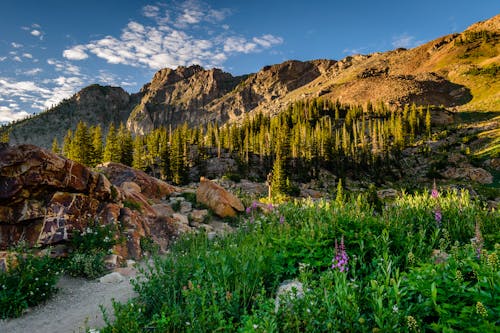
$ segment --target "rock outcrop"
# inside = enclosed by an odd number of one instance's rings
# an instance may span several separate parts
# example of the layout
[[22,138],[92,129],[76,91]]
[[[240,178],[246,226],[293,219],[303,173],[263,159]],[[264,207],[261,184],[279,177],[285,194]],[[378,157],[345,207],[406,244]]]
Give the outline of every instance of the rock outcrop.
[[104,167],[115,184],[111,183],[103,174],[93,171],[82,165],[35,146],[25,145],[13,147],[4,144],[0,146],[0,249],[5,249],[24,239],[31,246],[38,245],[42,246],[58,244],[69,239],[73,231],[82,230],[97,219],[99,224],[119,224],[126,243],[116,245],[115,252],[123,258],[141,258],[141,238],[150,237],[160,245],[166,245],[170,236],[174,234],[174,221],[170,214],[153,208],[152,204],[171,194],[176,188],[136,170],[115,164]]
[[236,216],[237,212],[244,212],[244,206],[238,198],[218,185],[208,179],[201,177],[199,186],[196,192],[196,197],[197,201],[206,205],[215,212],[214,213],[221,217],[232,217]]

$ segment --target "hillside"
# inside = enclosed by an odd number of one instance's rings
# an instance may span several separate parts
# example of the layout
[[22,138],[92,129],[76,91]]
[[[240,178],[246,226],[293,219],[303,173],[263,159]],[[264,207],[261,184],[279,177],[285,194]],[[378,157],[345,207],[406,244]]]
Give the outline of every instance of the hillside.
[[205,124],[211,121],[223,122],[240,120],[247,114],[277,114],[293,102],[319,97],[354,104],[382,101],[393,108],[399,108],[406,104],[429,105],[440,105],[458,111],[500,111],[500,14],[486,21],[477,23],[460,33],[444,36],[410,50],[398,49],[382,53],[349,56],[339,61],[331,60],[291,61],[264,67],[257,73],[236,77],[219,69],[206,70],[198,65],[159,70],[153,77],[137,94],[129,95],[120,88],[91,86],[84,89],[56,107],[35,117],[1,128],[0,132],[10,131],[11,143],[34,143],[47,148],[55,135],[61,141],[68,128],[75,128],[78,121],[82,120],[90,125],[100,123],[105,128],[112,122],[126,122],[129,129],[136,134],[144,134],[162,126],[175,127],[185,122],[191,125]]

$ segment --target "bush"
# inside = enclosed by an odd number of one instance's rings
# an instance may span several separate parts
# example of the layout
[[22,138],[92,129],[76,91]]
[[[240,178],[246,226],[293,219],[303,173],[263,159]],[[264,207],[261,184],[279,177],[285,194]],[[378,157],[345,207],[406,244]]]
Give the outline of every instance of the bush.
[[18,317],[29,307],[34,306],[50,298],[57,290],[55,286],[59,278],[59,271],[54,262],[48,256],[38,257],[30,253],[16,255],[17,261],[12,263],[12,268],[6,272],[0,272],[0,318],[4,319],[10,317]]
[[70,275],[76,277],[83,277],[89,279],[94,279],[101,276],[106,272],[104,260],[105,254],[101,252],[83,253],[77,252],[71,256],[68,260],[66,267],[66,272]]

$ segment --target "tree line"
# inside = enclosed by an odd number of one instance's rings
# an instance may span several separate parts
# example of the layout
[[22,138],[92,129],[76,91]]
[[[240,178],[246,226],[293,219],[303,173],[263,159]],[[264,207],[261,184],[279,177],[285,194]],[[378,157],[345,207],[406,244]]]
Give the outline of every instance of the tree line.
[[377,176],[390,174],[392,169],[398,166],[401,151],[418,139],[431,135],[431,118],[430,107],[407,105],[399,110],[390,109],[383,103],[352,105],[319,98],[294,103],[275,117],[260,113],[245,117],[241,122],[221,125],[215,122],[193,127],[184,124],[175,128],[160,127],[147,134],[133,136],[122,123],[117,128],[112,124],[104,138],[99,125],[89,127],[81,121],[74,132],[69,129],[60,148],[58,141],[54,139],[53,150],[69,158],[92,167],[106,161],[119,162],[151,173],[158,177],[180,184],[188,182],[190,168],[197,167],[202,170],[208,159],[229,155],[237,161],[240,175],[245,176],[252,170],[260,170],[263,179],[271,171],[273,186],[277,191],[289,191],[292,181],[305,181],[317,177],[322,168],[340,176],[348,175],[354,177],[364,175],[368,172]]

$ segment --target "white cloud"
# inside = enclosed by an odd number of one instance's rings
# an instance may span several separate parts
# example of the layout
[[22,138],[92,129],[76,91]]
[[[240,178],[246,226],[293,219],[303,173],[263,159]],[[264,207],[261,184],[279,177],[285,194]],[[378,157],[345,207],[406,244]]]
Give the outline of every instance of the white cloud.
[[50,65],[54,66],[56,71],[58,72],[62,72],[67,75],[80,76],[81,74],[80,68],[70,63],[65,61],[61,61],[54,59],[48,59],[47,62]]
[[21,58],[19,56],[15,56],[14,58],[13,56],[13,60],[17,62],[22,62]]
[[17,120],[25,118],[30,115],[25,111],[15,111],[12,109],[8,107],[4,106],[0,106],[0,123],[8,123]]
[[35,29],[31,31],[30,34],[37,37],[41,36],[42,32],[41,34],[41,31]]
[[2,62],[8,58],[6,57],[0,57],[0,62]]
[[24,71],[23,73],[22,71],[22,74],[32,76],[36,75],[44,71],[42,70],[44,69],[39,68],[35,68],[33,69]]
[[81,45],[77,45],[70,49],[64,50],[63,55],[64,58],[66,58],[70,60],[83,60],[87,58],[88,58],[88,54],[85,51],[85,46]]
[[13,48],[19,48],[23,47],[23,44],[18,43],[14,42],[12,42],[11,45]]
[[425,41],[419,40],[415,40],[415,37],[410,35],[406,33],[402,33],[404,34],[398,35],[393,37],[392,46],[395,48],[412,48],[422,44]]
[[160,7],[151,5],[147,5],[143,7],[143,14],[145,17],[154,18],[159,16]]
[[33,58],[32,54],[28,53],[23,53],[23,55],[22,56],[26,58],[31,59]]
[[[214,9],[202,2],[194,0],[189,0],[178,6],[174,6],[164,9],[164,5],[150,5],[143,7],[143,15],[154,20],[156,24],[152,26],[133,21],[129,22],[123,29],[120,36],[109,36],[64,50],[63,55],[68,60],[80,60],[85,59],[91,54],[103,59],[112,64],[120,64],[137,67],[145,67],[157,70],[166,67],[172,68],[194,64],[199,64],[205,67],[220,67],[229,56],[238,53],[249,53],[258,52],[282,43],[283,38],[267,34],[248,38],[239,36],[229,30],[229,26],[220,24],[231,12],[226,9]],[[191,30],[198,30],[197,35]]]

